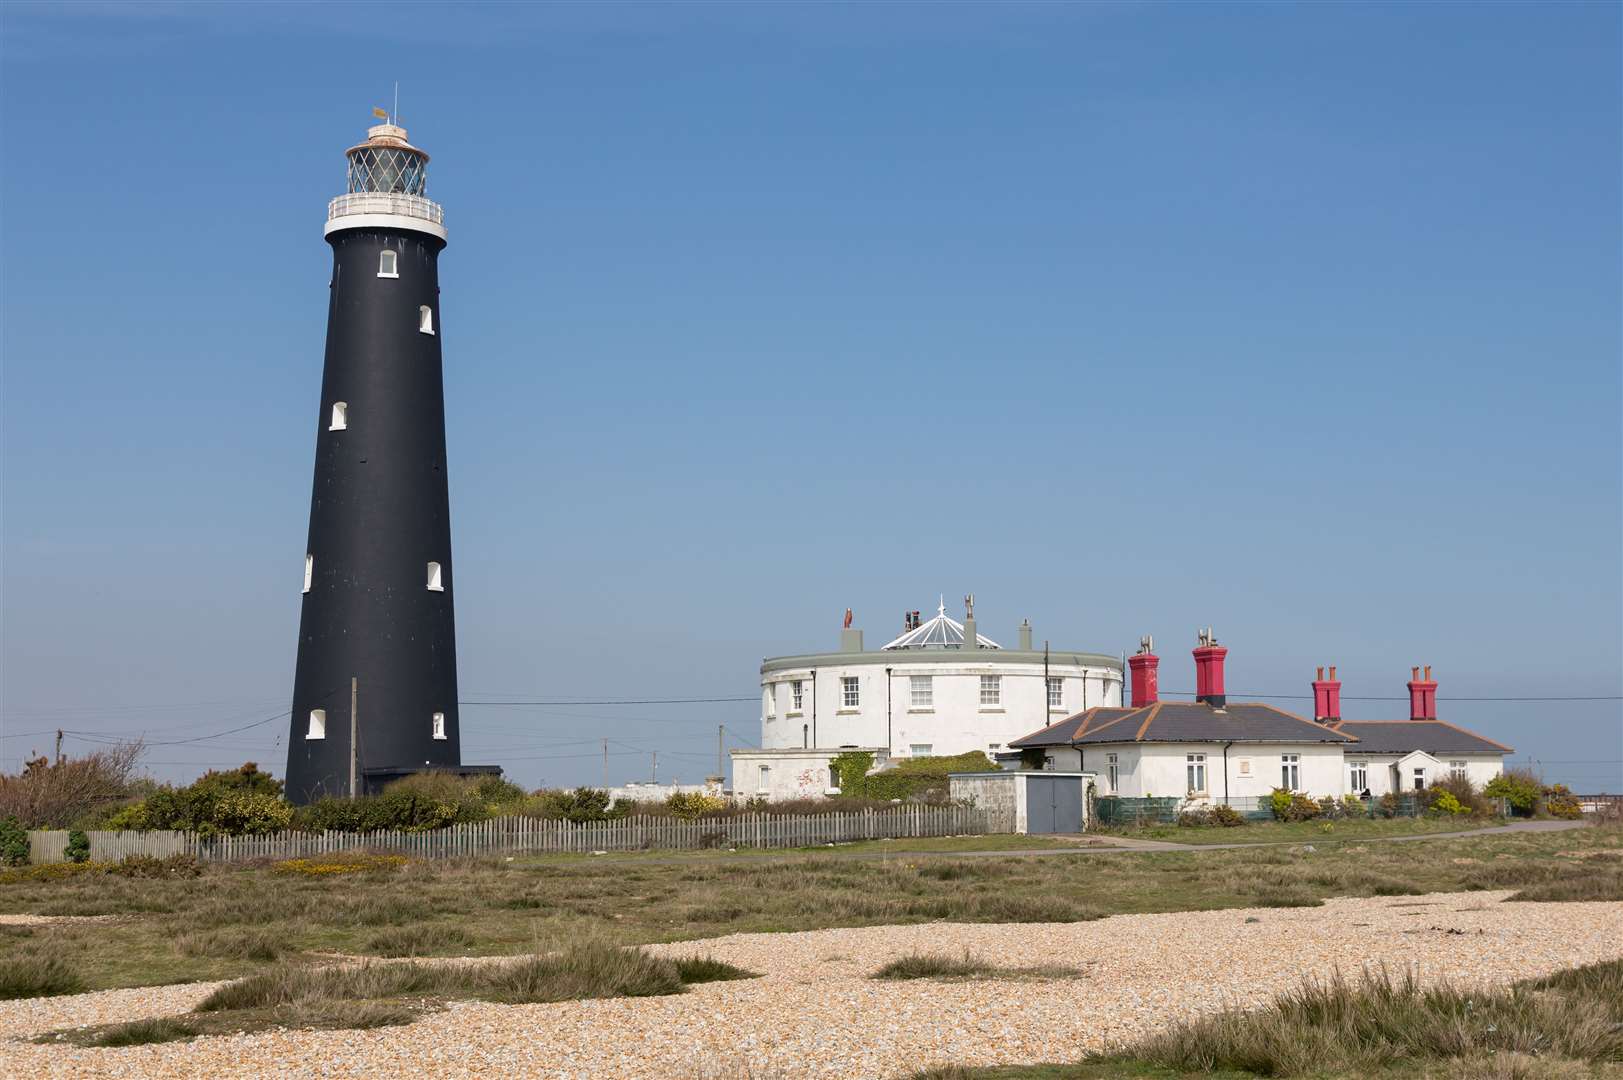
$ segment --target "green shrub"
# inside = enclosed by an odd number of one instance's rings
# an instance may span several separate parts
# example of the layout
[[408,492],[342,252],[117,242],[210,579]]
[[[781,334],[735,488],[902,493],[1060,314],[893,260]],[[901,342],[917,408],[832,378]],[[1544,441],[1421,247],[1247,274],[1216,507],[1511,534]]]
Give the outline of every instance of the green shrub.
[[1381,796],[1376,805],[1379,813],[1383,818],[1393,818],[1398,815],[1402,807],[1402,800],[1395,792],[1387,792]]
[[520,812],[530,816],[575,822],[601,821],[620,816],[620,808],[611,810],[609,793],[605,790],[586,787],[580,787],[572,790],[544,790],[535,792],[520,808]]
[[1497,806],[1465,776],[1456,776],[1452,774],[1446,774],[1431,784],[1432,801],[1431,806],[1436,809],[1437,792],[1445,792],[1452,795],[1457,801],[1462,809],[1455,813],[1467,813],[1476,817],[1491,817],[1497,814]]
[[69,834],[64,853],[65,858],[71,863],[87,863],[90,855],[90,842],[86,833],[79,830],[72,830]]
[[1342,800],[1342,813],[1344,817],[1353,818],[1359,818],[1368,816],[1369,810],[1365,803],[1357,794],[1346,794]]
[[1275,787],[1269,794],[1269,807],[1276,820],[1289,820],[1289,814],[1292,803],[1292,794],[1288,789]]
[[27,831],[15,816],[9,816],[0,820],[0,865],[13,866],[23,866],[29,861],[30,851],[30,842]]
[[947,757],[925,757],[902,759],[883,771],[861,777],[853,786],[842,785],[839,798],[945,802],[948,796],[948,774],[955,772],[992,771],[997,766],[984,752],[972,751],[964,754]]
[[1570,820],[1576,820],[1582,818],[1582,807],[1578,800],[1565,785],[1557,784],[1546,789],[1544,795],[1544,810],[1552,817]]
[[182,878],[194,878],[201,875],[202,867],[196,857],[189,854],[177,854],[164,857],[141,855],[128,855],[120,862],[109,867],[108,872],[124,877],[161,879]]
[[110,813],[103,823],[103,828],[114,831],[140,831],[150,827],[146,809],[146,804],[144,799],[120,807]]
[[700,792],[678,792],[672,794],[666,801],[666,806],[674,815],[684,818],[696,818],[706,813],[718,811],[726,808],[728,804],[725,799]]
[[1461,815],[1469,812],[1469,808],[1462,804],[1458,798],[1451,792],[1445,790],[1435,789],[1431,803],[1431,809],[1442,814],[1452,815]]
[[1529,769],[1511,769],[1504,772],[1490,780],[1483,789],[1486,795],[1506,800],[1514,813],[1521,816],[1528,816],[1534,813],[1544,789],[1540,780]]
[[873,768],[874,756],[871,752],[855,751],[847,751],[835,756],[830,762],[831,768],[837,773],[839,780],[838,786],[842,794],[848,792],[855,793],[860,790],[867,775]]
[[1191,827],[1231,827],[1240,826],[1246,823],[1244,816],[1230,806],[1223,804],[1213,804],[1209,806],[1193,808],[1180,812],[1176,820],[1178,826]]

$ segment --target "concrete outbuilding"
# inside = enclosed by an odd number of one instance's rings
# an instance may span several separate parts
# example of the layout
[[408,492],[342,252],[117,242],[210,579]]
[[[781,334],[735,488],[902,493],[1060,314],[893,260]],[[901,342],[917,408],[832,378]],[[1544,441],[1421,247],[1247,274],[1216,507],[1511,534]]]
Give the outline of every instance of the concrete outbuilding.
[[1083,832],[1089,824],[1088,790],[1096,775],[1088,772],[1022,771],[1003,771],[956,773],[949,775],[949,795],[955,801],[965,801],[990,812],[989,831],[996,833],[1039,834],[1071,834]]

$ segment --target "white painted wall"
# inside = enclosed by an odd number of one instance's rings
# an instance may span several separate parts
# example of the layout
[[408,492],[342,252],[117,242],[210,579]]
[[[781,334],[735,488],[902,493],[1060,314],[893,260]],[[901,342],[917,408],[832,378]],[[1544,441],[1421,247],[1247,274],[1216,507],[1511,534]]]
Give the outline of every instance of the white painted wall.
[[[812,669],[773,671],[763,678],[762,745],[766,748],[865,746],[888,748],[893,757],[911,756],[911,746],[926,745],[933,756],[949,756],[976,750],[992,753],[1004,750],[1008,742],[1088,707],[1121,705],[1121,676],[1115,669],[1051,662],[1048,675],[1062,679],[1062,706],[1048,708],[1042,663],[999,661],[997,649],[966,653],[962,662],[907,662],[907,652],[853,654],[853,661],[819,667],[815,673],[816,731],[812,733],[813,675]],[[912,675],[930,676],[932,704],[926,709],[912,706]],[[995,705],[981,704],[981,675],[999,676],[1001,701]],[[853,708],[844,703],[842,681],[845,677],[857,678],[858,702]],[[793,683],[802,683],[801,708],[794,707]]]
[[838,748],[804,750],[735,750],[731,752],[732,770],[732,790],[737,799],[763,797],[773,801],[820,797],[838,792],[832,783],[830,763],[834,757],[846,751]]
[[1382,754],[1363,754],[1349,750],[1345,752],[1345,768],[1347,791],[1351,792],[1351,771],[1353,761],[1365,761],[1368,777],[1368,787],[1373,798],[1392,792],[1392,765],[1404,762],[1400,790],[1413,791],[1413,766],[1420,764],[1427,768],[1427,787],[1435,779],[1453,772],[1453,762],[1464,762],[1466,775],[1479,790],[1503,771],[1503,756],[1499,754],[1446,753],[1438,756],[1426,755],[1418,761],[1404,761],[1414,755]]
[[[1225,769],[1223,742],[1178,744],[1138,743],[1087,745],[1081,767],[1099,776],[1099,793],[1109,794],[1107,754],[1118,753],[1120,781],[1116,794],[1126,797],[1184,797],[1189,794],[1186,781],[1189,754],[1205,755],[1206,789],[1197,801],[1223,798]],[[1343,795],[1345,782],[1341,747],[1336,744],[1300,743],[1261,744],[1236,742],[1227,748],[1227,793],[1230,798],[1266,796],[1283,782],[1283,755],[1299,755],[1299,790],[1316,797]]]

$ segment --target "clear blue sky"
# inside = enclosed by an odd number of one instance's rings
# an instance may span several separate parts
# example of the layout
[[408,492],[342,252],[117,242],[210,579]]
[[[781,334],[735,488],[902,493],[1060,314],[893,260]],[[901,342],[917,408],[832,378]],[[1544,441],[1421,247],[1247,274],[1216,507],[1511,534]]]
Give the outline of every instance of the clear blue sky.
[[[331,258],[320,229],[352,145],[400,80],[402,121],[433,158],[429,193],[446,207],[451,243],[441,263],[462,697],[564,699],[738,696],[736,705],[462,709],[466,760],[503,763],[524,784],[597,781],[599,737],[616,739],[613,779],[644,776],[656,748],[662,776],[696,780],[713,765],[716,723],[756,739],[761,657],[833,647],[848,604],[874,644],[898,629],[902,611],[975,591],[982,632],[1009,640],[1022,616],[1057,647],[1119,652],[1156,633],[1168,690],[1191,690],[1195,628],[1211,623],[1228,646],[1230,691],[1305,695],[1315,664],[1339,664],[1349,696],[1401,696],[1410,664],[1435,664],[1445,717],[1509,743],[1579,789],[1623,789],[1621,704],[1447,702],[1448,697],[1623,694],[1620,324],[1620,7],[1610,4],[793,6],[9,5],[0,10],[4,399],[4,768],[63,728],[171,740],[222,731],[289,708]],[[153,746],[152,771],[169,779],[250,758],[283,769],[285,720],[201,744]],[[1404,701],[1347,702],[1359,719],[1406,716]]]

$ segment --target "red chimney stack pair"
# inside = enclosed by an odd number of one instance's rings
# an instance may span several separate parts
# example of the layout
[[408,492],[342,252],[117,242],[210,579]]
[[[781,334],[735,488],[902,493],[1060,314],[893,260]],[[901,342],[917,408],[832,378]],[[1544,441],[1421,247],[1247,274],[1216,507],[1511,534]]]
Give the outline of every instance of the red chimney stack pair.
[[[1221,709],[1226,703],[1224,666],[1227,649],[1217,644],[1210,627],[1199,632],[1199,644],[1193,653],[1196,664],[1196,699]],[[1153,637],[1145,636],[1141,641],[1140,652],[1129,658],[1132,680],[1132,694],[1131,707],[1140,708],[1158,703],[1158,669],[1159,659],[1153,652]]]
[[1421,677],[1421,667],[1411,668],[1411,680],[1407,685],[1410,694],[1411,710],[1410,720],[1437,720],[1436,693],[1438,684],[1432,677],[1431,665],[1426,665],[1424,669],[1424,678]]
[[1325,676],[1325,667],[1317,668],[1317,679],[1313,682],[1314,700],[1314,718],[1317,723],[1336,723],[1342,719],[1340,705],[1341,682],[1337,678],[1337,668],[1330,665],[1328,680]]

